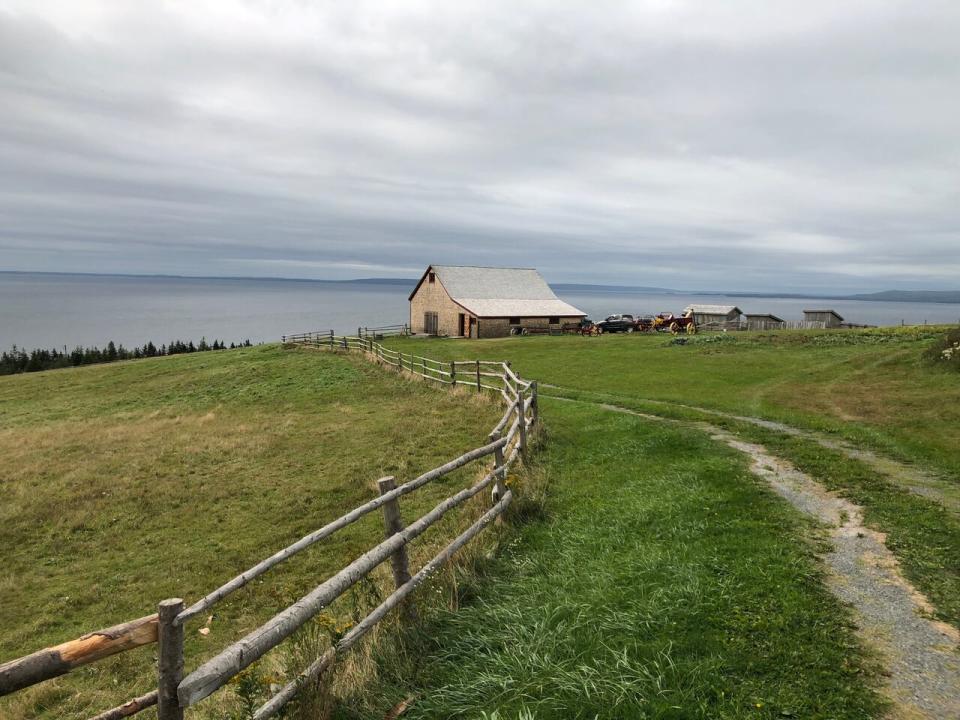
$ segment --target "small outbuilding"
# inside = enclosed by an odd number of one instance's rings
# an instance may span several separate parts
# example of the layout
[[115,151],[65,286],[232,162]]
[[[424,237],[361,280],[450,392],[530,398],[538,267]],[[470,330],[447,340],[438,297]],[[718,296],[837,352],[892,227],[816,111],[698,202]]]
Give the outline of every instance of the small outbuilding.
[[785,327],[784,320],[772,314],[753,314],[747,313],[745,315],[747,330],[764,330],[781,329]]
[[742,312],[738,307],[725,305],[707,305],[693,304],[685,307],[684,314],[692,313],[697,326],[716,324],[735,324],[739,323]]
[[528,328],[560,330],[564,324],[580,322],[587,314],[558,298],[536,269],[528,268],[508,268],[430,265],[426,270],[409,297],[411,331],[420,334],[482,338],[506,336],[517,330]]
[[804,323],[806,327],[827,328],[834,328],[841,327],[844,319],[835,311],[831,309],[826,309],[822,310],[804,310]]

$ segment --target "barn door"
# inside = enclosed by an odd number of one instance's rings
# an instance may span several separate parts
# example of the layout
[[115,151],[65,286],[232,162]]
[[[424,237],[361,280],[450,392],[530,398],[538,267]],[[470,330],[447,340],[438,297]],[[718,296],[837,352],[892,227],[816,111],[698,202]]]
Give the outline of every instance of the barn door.
[[425,333],[429,335],[437,335],[438,331],[438,313],[434,312],[424,312],[424,323]]
[[466,318],[464,313],[459,313],[458,320],[458,335],[462,337],[465,336],[466,324]]

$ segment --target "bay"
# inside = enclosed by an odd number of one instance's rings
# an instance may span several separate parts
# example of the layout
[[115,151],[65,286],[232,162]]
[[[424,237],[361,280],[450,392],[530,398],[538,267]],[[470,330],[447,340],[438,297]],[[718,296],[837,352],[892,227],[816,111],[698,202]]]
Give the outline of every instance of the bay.
[[[103,346],[110,340],[130,347],[152,341],[159,344],[175,339],[238,342],[248,339],[255,343],[276,341],[285,333],[333,329],[338,333],[355,332],[358,326],[375,326],[408,322],[408,296],[411,286],[370,282],[340,282],[260,279],[111,276],[0,272],[0,348],[23,347]],[[736,305],[746,312],[772,313],[786,320],[801,320],[803,308],[832,307],[850,322],[877,325],[960,323],[960,304],[916,303],[628,292],[591,290],[565,290],[560,296],[596,319],[613,313],[652,314],[667,311],[678,313],[689,303]]]

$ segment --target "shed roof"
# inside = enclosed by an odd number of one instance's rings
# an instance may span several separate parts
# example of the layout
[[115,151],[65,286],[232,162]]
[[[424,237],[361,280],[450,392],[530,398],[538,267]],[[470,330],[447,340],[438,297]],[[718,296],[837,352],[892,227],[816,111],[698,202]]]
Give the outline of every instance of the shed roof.
[[735,311],[737,315],[743,313],[738,307],[730,305],[691,304],[686,307],[684,312],[691,311],[698,314],[719,315],[728,315]]
[[810,310],[803,310],[804,314],[823,314],[825,313],[834,315],[838,319],[842,321],[844,318],[838,314],[835,310],[829,309],[814,309]]
[[478,317],[545,316],[587,316],[584,312],[558,298],[536,269],[528,268],[511,268],[431,265],[410,296],[411,300],[429,272],[433,272],[453,301]]
[[784,322],[784,320],[775,315],[768,313],[748,313],[744,316],[749,319],[753,318],[756,319],[768,319],[777,322]]

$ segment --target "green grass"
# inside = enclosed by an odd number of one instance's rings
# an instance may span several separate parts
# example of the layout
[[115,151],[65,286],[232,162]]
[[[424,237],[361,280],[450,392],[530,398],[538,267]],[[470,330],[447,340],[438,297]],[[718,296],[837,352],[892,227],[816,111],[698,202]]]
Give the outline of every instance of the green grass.
[[891,480],[880,476],[865,463],[801,437],[790,436],[750,424],[682,407],[597,393],[567,391],[561,395],[589,403],[608,403],[631,410],[683,421],[704,422],[724,428],[747,440],[762,444],[773,454],[786,459],[829,489],[837,492],[865,509],[865,522],[887,534],[886,544],[897,557],[907,578],[932,601],[937,617],[960,627],[960,517],[935,500],[920,496]]
[[[543,398],[547,440],[528,476],[549,480],[546,510],[522,495],[513,516],[516,529],[500,528],[493,537],[514,538],[507,552],[488,561],[479,580],[455,573],[459,613],[426,612],[401,642],[367,645],[344,662],[337,682],[338,718],[381,718],[399,701],[416,696],[404,717],[523,718],[880,718],[877,665],[855,637],[849,613],[822,585],[815,528],[748,472],[745,458],[696,430]],[[0,606],[11,619],[0,628],[0,660],[153,610],[157,600],[175,594],[194,599],[260,558],[373,494],[372,480],[387,473],[405,479],[476,444],[500,414],[498,404],[405,380],[356,358],[267,347],[0,378],[0,484],[9,503],[0,508],[0,543],[10,549],[0,580]],[[856,332],[797,332],[701,336],[681,348],[664,336],[540,337],[482,341],[391,340],[394,346],[439,358],[511,359],[521,375],[568,389],[552,392],[688,420],[708,420],[763,444],[866,508],[866,521],[884,531],[910,579],[932,598],[941,618],[958,622],[960,530],[956,516],[871,472],[862,464],[798,439],[699,412],[684,405],[755,415],[839,436],[939,473],[960,485],[960,379],[920,361],[939,330],[883,330]],[[297,598],[382,532],[376,518],[309,552],[218,608],[207,638],[188,632],[189,667]],[[0,703],[0,717],[83,717],[149,688],[150,652],[140,652],[135,664],[111,660]],[[409,517],[466,480],[463,473],[404,507]],[[313,629],[296,641],[304,663],[311,658]],[[369,604],[359,593],[346,602]]]
[[[358,358],[265,346],[249,349],[164,358],[0,378],[0,547],[5,548],[0,580],[0,662],[154,611],[159,600],[176,595],[192,602],[251,565],[376,494],[375,479],[393,474],[402,482],[481,443],[502,412],[498,404],[397,377]],[[187,628],[188,668],[268,618],[382,537],[381,518],[374,514],[302,554],[216,606],[208,637],[197,633],[205,618]],[[0,717],[84,718],[152,688],[154,647],[129,653],[0,700]],[[476,469],[466,469],[401,501],[408,521],[466,483]],[[428,538],[425,548],[442,540],[447,526]]]
[[538,460],[551,480],[546,520],[527,526],[471,604],[437,620],[410,640],[403,662],[384,662],[380,697],[339,710],[338,718],[380,718],[404,697],[416,698],[404,718],[876,718],[884,706],[873,690],[877,670],[855,640],[847,610],[824,588],[814,543],[800,539],[812,535],[811,526],[749,473],[745,459],[701,433],[582,405],[546,400],[542,404],[550,438]]
[[884,328],[848,331],[784,331],[773,333],[731,333],[723,336],[699,335],[683,346],[672,345],[670,335],[611,335],[595,338],[542,336],[475,341],[392,340],[391,345],[446,358],[509,358],[522,375],[559,386],[611,394],[621,398],[665,400],[778,420],[801,427],[827,431],[927,467],[960,482],[960,375],[922,362],[923,351],[944,335],[945,328]]

